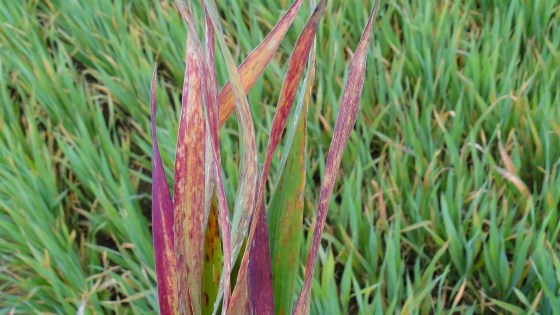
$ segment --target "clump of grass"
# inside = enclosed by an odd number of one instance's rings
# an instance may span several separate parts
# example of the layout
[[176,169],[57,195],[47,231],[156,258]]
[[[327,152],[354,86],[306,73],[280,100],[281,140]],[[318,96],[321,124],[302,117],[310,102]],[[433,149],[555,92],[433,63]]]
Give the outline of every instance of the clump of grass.
[[[326,0],[320,0],[294,46],[273,119],[262,172],[258,168],[253,120],[245,93],[251,88],[273,56],[303,2],[297,0],[267,37],[240,66],[238,70],[228,49],[215,4],[211,1],[204,2],[206,16],[205,49],[198,38],[191,7],[181,1],[177,3],[188,29],[185,78],[173,181],[174,197],[170,195],[158,145],[156,130],[156,75],[152,78],[151,99],[153,152],[152,218],[160,310],[161,314],[191,314],[210,313],[221,308],[223,314],[284,314],[292,311],[296,314],[309,314],[312,281],[329,203],[344,148],[356,121],[359,102],[364,83],[368,48],[378,5],[376,1],[360,42],[353,56],[327,160],[324,178],[319,197],[318,214],[308,254],[304,285],[294,302],[297,268],[292,262],[299,260],[303,215],[303,195],[305,187],[305,150],[307,109],[314,77],[314,41],[320,19],[326,6]],[[236,106],[241,136],[238,192],[232,218],[227,204],[220,158],[218,129],[233,111]],[[290,164],[279,173],[286,178],[273,194],[277,198],[271,207],[266,206],[264,196],[272,159],[278,146],[297,95],[297,89],[309,60],[308,70],[294,122],[288,130],[290,143],[297,136],[294,152],[288,144],[283,165]],[[227,66],[230,80],[218,95],[213,35],[216,35]],[[233,286],[231,282],[233,268],[244,244],[246,243]],[[266,208],[270,208],[269,212],[273,229],[269,231]],[[216,281],[218,271],[222,280]],[[272,260],[270,246],[274,249]],[[211,209],[219,213],[211,215]]]

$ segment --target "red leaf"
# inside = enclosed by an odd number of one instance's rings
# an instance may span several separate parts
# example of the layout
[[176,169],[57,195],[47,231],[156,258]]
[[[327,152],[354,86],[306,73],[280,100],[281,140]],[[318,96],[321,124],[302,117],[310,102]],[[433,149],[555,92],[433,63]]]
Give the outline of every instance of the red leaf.
[[356,121],[359,103],[363,88],[365,76],[366,64],[373,25],[373,21],[378,7],[378,1],[376,0],[362,37],[351,62],[349,73],[341,103],[340,108],[327,158],[324,178],[320,192],[317,214],[317,219],[314,226],[312,242],[308,253],[303,287],[298,297],[293,313],[299,315],[309,314],[310,293],[313,275],[330,199],[340,164],[343,152]]
[[224,255],[223,278],[223,289],[224,297],[222,309],[226,311],[229,304],[230,290],[231,262],[232,258],[231,247],[231,229],[229,217],[229,211],[222,178],[221,157],[219,142],[219,136],[217,92],[217,85],[215,65],[214,46],[214,29],[207,10],[205,10],[206,24],[206,61],[207,67],[205,76],[207,79],[205,102],[207,106],[208,121],[213,155],[212,157],[214,163],[218,194],[219,216],[219,222],[222,238],[222,248]]
[[160,311],[161,315],[175,314],[177,309],[176,275],[174,251],[174,239],[173,228],[174,224],[173,205],[161,159],[157,138],[156,125],[156,95],[157,67],[155,67],[151,85],[151,113],[152,135],[153,148],[152,173],[152,227],[156,270]]
[[[295,0],[292,5],[269,34],[266,37],[241,64],[238,69],[240,78],[244,91],[248,92],[253,86],[275,54],[281,42],[287,31],[293,22],[304,0]],[[223,125],[233,112],[235,108],[233,91],[229,81],[220,92],[218,100],[219,108],[219,126]]]
[[[261,314],[272,314],[274,310],[274,297],[272,289],[272,284],[269,241],[268,236],[268,225],[264,211],[264,190],[273,155],[277,147],[295,98],[298,86],[310,53],[320,19],[324,11],[326,4],[326,0],[321,0],[306,25],[296,43],[290,59],[288,68],[280,95],[270,134],[262,177],[261,178],[255,211],[247,244],[250,244],[243,257],[237,283],[249,281],[249,286],[236,287],[234,295],[249,296],[252,313]],[[235,292],[245,288],[249,288],[249,294]],[[244,268],[249,268],[248,274]],[[248,275],[249,279],[244,278]],[[247,304],[241,301],[242,304]]]
[[187,23],[188,31],[185,78],[183,89],[182,107],[177,144],[175,167],[174,193],[175,213],[175,252],[177,261],[178,279],[179,311],[183,314],[199,314],[201,310],[201,289],[203,264],[205,226],[204,226],[205,192],[205,171],[206,133],[205,118],[203,114],[203,78],[205,71],[204,66],[205,60],[200,42],[196,34],[196,30],[192,21],[190,8],[181,7],[181,12]]

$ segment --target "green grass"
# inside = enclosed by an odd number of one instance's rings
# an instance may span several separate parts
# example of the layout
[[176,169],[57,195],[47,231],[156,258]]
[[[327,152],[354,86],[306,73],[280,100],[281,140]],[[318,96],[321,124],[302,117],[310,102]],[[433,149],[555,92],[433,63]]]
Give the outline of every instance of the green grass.
[[[346,152],[331,206],[314,284],[311,308],[313,314],[383,314],[520,313],[560,314],[560,0],[455,0],[423,1],[383,0],[376,26],[360,115]],[[185,28],[171,1],[125,1],[29,0],[2,2],[0,9],[0,314],[74,313],[82,307],[86,313],[149,314],[157,308],[150,225],[150,192],[149,83],[154,62],[160,65],[158,124],[163,159],[171,178],[181,85],[184,67]],[[332,0],[318,33],[317,84],[309,114],[309,148],[304,226],[309,230],[349,57],[358,42],[371,2]],[[289,0],[219,1],[234,57],[240,61],[263,38],[289,4]],[[275,60],[249,95],[260,149],[265,146],[285,62],[309,12],[307,8],[301,12]],[[236,178],[237,126],[232,119],[221,132],[223,164],[228,179]],[[226,182],[229,201],[234,200],[236,182]],[[220,59],[219,80],[223,84],[227,73]],[[310,239],[307,235],[302,250],[307,250]]]

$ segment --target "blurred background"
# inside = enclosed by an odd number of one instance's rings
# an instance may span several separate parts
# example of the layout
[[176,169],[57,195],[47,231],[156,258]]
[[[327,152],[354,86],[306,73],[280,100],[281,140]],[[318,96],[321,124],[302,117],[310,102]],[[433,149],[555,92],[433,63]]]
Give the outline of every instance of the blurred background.
[[[447,0],[427,1],[381,0],[358,120],[345,153],[331,204],[314,282],[311,307],[313,314],[484,314],[523,313],[560,314],[560,0]],[[151,314],[158,310],[151,236],[151,141],[149,137],[149,84],[154,63],[158,61],[158,129],[164,163],[171,179],[184,66],[185,26],[171,0],[5,0],[0,6],[0,314]],[[331,0],[318,33],[317,80],[310,111],[304,224],[307,232],[315,215],[318,192],[349,59],[357,44],[373,1],[369,0]],[[271,29],[290,4],[290,0],[218,1],[232,53],[240,63]],[[249,95],[260,151],[265,146],[287,59],[310,11],[305,4],[273,61]],[[237,125],[232,118],[221,131],[223,164],[229,202],[234,201],[237,175]],[[225,83],[226,71],[220,58],[218,67],[220,84]]]

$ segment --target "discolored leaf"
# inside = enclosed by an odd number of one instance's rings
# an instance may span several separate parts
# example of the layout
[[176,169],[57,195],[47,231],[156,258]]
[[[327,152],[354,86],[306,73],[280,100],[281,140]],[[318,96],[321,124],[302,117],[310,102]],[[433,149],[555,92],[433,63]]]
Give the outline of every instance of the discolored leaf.
[[269,221],[270,245],[273,281],[275,309],[275,314],[287,314],[291,312],[294,300],[295,287],[299,266],[296,262],[299,262],[300,247],[302,232],[303,210],[303,196],[305,187],[306,159],[306,136],[307,114],[314,78],[315,68],[314,70],[315,57],[313,48],[306,77],[303,84],[304,88],[293,116],[293,122],[288,132],[285,149],[280,166],[281,174],[272,196],[268,212]]
[[[289,60],[289,64],[272,124],[263,171],[260,183],[254,217],[248,239],[248,248],[245,252],[242,261],[238,278],[238,283],[248,282],[249,294],[236,292],[244,287],[236,287],[232,296],[249,296],[251,311],[260,314],[266,314],[273,313],[274,298],[272,290],[272,279],[268,276],[271,272],[268,236],[268,227],[265,214],[261,213],[264,209],[264,190],[273,155],[281,137],[297,92],[297,88],[300,81],[309,56],[319,22],[326,5],[326,0],[321,0],[300,35]],[[241,300],[240,304],[247,304]]]
[[152,136],[153,149],[152,176],[152,227],[154,252],[157,278],[160,313],[164,315],[173,314],[177,314],[177,280],[174,251],[174,239],[173,228],[174,224],[173,203],[169,190],[158,146],[156,127],[156,95],[157,67],[155,67],[151,85],[151,114]]
[[[238,191],[233,216],[232,228],[231,255],[231,263],[235,262],[245,238],[250,219],[253,213],[255,201],[255,194],[258,176],[257,159],[254,128],[249,106],[239,74],[225,40],[221,26],[219,16],[214,1],[209,0],[205,0],[204,4],[214,28],[221,50],[226,62],[229,77],[232,87],[240,131],[240,144],[241,158],[239,168]],[[229,313],[232,308],[230,303],[227,307],[222,307],[222,311]],[[234,308],[239,307],[243,309],[238,303]],[[232,296],[231,303],[236,299]],[[220,293],[217,299],[220,300]]]
[[[275,54],[281,42],[287,31],[293,22],[304,0],[295,0],[284,16],[280,19],[278,23],[266,37],[241,64],[238,69],[240,81],[246,94],[253,86]],[[218,99],[219,107],[219,124],[221,127],[233,112],[235,108],[234,103],[233,90],[229,81],[220,92]]]
[[203,272],[202,283],[202,314],[211,314],[213,310],[214,304],[218,291],[218,285],[220,280],[222,269],[223,259],[222,250],[220,242],[220,234],[219,225],[218,206],[215,194],[211,200],[211,205],[205,235]]
[[260,210],[255,213],[254,221],[257,221],[253,241],[250,243],[248,267],[248,283],[250,307],[250,311],[254,314],[274,314],[274,301],[270,250],[268,225],[263,203],[261,204]]
[[229,304],[230,290],[230,280],[232,259],[231,258],[231,229],[229,217],[229,210],[226,198],[224,186],[222,178],[221,157],[219,142],[218,121],[217,85],[214,50],[215,40],[214,33],[214,29],[207,10],[205,10],[206,34],[205,32],[206,44],[206,61],[207,67],[205,76],[207,80],[205,102],[207,105],[207,116],[209,127],[210,138],[212,149],[212,159],[214,163],[214,173],[216,177],[218,199],[219,211],[219,224],[222,236],[223,262],[223,270],[218,291],[214,304],[214,311],[218,307],[220,300],[219,296],[224,293],[224,299],[222,308],[225,312]]
[[213,24],[216,36],[220,45],[221,50],[226,62],[229,77],[232,84],[233,94],[237,110],[238,120],[241,132],[240,141],[241,159],[239,168],[238,191],[233,215],[232,230],[232,262],[235,260],[240,250],[246,235],[249,222],[254,209],[258,171],[254,127],[249,105],[241,81],[240,77],[224,37],[216,7],[214,1],[208,0],[204,0],[205,7]]
[[203,113],[203,90],[204,60],[201,44],[197,36],[191,16],[190,8],[186,7],[181,11],[187,23],[188,32],[185,79],[183,88],[182,107],[177,144],[175,167],[174,195],[175,209],[175,251],[179,281],[178,282],[179,309],[182,314],[200,314],[202,306],[201,299],[201,292],[204,238],[205,172],[206,130],[205,119]]
[[351,61],[348,77],[342,98],[340,108],[327,158],[324,177],[320,192],[317,217],[313,231],[312,242],[308,253],[305,272],[304,284],[296,302],[293,313],[299,315],[309,314],[310,297],[312,280],[322,234],[324,227],[330,199],[341,160],[343,152],[355,123],[360,99],[364,84],[366,65],[374,18],[376,14],[378,6],[378,1],[376,0],[360,42]]

